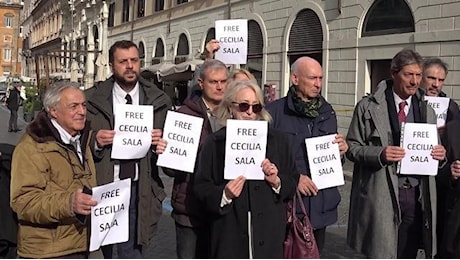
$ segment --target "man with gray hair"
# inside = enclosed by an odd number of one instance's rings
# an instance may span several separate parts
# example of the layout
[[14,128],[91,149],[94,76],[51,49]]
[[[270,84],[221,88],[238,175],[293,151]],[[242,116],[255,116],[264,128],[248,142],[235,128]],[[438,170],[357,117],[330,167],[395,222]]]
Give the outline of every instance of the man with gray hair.
[[[433,109],[424,101],[423,94],[419,87],[422,76],[422,58],[419,53],[409,49],[403,49],[393,57],[390,69],[391,79],[380,81],[376,93],[365,97],[356,105],[347,136],[349,149],[346,155],[354,164],[349,214],[347,241],[350,246],[370,258],[416,258],[420,246],[425,250],[426,258],[432,258],[436,253],[436,186],[434,176],[400,174],[396,165],[405,157],[406,150],[400,146],[401,126],[404,122],[436,124],[436,117]],[[432,159],[440,161],[439,165],[444,165],[446,152],[442,145],[435,145],[431,151]]]
[[27,127],[26,132],[17,145],[13,155],[11,175],[11,208],[16,212],[19,221],[18,244],[18,254],[20,258],[88,258],[88,222],[85,218],[91,213],[91,207],[98,203],[91,196],[82,192],[84,187],[92,188],[96,185],[96,173],[89,142],[90,129],[86,121],[86,103],[85,96],[76,83],[66,82],[59,82],[47,89],[43,99],[45,110],[41,111],[34,120]]

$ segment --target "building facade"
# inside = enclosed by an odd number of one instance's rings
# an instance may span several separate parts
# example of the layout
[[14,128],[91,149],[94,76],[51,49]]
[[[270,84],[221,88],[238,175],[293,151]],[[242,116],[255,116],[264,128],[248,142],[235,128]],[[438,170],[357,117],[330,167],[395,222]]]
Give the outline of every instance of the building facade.
[[19,25],[20,17],[20,13],[24,3],[20,0],[0,0],[0,15],[1,19],[0,32],[0,40],[1,44],[0,51],[0,76],[4,76],[19,77],[21,74],[21,62],[19,56],[22,50],[22,33]]
[[57,1],[37,0],[26,0],[21,22],[25,35],[23,57],[23,64],[27,65],[24,71],[27,75],[47,84],[54,79],[68,79],[80,83],[85,89],[94,85],[95,81],[105,80],[109,71],[105,57],[107,57],[107,25],[108,9],[105,1],[97,0],[61,0]]
[[448,95],[456,100],[460,99],[460,8],[460,2],[456,0],[433,0],[427,1],[409,0],[233,0],[114,0],[106,2],[109,6],[109,26],[108,41],[109,45],[118,40],[130,39],[139,45],[144,66],[163,62],[174,63],[197,58],[204,48],[205,43],[215,35],[214,24],[216,20],[229,19],[248,19],[248,64],[243,65],[256,75],[260,84],[271,84],[276,86],[276,97],[284,96],[289,87],[289,74],[290,66],[299,56],[310,56],[318,60],[323,66],[324,77],[322,93],[337,111],[340,131],[346,133],[355,104],[365,95],[374,91],[378,82],[389,76],[389,62],[398,51],[404,48],[411,48],[426,56],[439,56],[450,65],[445,90]]

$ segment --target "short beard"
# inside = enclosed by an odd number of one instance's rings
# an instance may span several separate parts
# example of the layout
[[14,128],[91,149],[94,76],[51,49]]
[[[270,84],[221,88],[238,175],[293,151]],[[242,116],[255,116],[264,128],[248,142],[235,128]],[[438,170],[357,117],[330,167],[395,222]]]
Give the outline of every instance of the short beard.
[[114,79],[122,89],[125,89],[130,90],[134,88],[138,80],[137,74],[136,76],[136,80],[135,80],[132,82],[128,82],[121,76],[117,74],[113,74],[113,77]]

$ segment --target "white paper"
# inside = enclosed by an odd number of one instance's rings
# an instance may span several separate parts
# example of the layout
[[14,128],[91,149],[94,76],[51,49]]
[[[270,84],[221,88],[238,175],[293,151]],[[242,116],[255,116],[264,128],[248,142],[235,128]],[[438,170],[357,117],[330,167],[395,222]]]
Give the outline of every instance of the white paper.
[[247,180],[264,180],[264,174],[261,165],[266,155],[267,136],[268,126],[267,121],[243,120],[237,120],[229,119],[227,121],[226,136],[225,159],[224,178],[228,180],[234,179],[242,175],[246,177]]
[[129,178],[123,180],[92,188],[93,195],[92,196],[98,203],[97,205],[91,208],[91,226],[90,249],[91,252],[96,250],[105,245],[126,242],[129,238],[129,210],[131,191],[131,179]]
[[436,124],[414,123],[404,123],[402,130],[401,147],[405,148],[405,156],[400,163],[400,174],[425,175],[437,175],[438,169],[439,161],[432,158],[431,153],[434,146],[438,144],[438,136]]
[[219,42],[220,48],[215,54],[215,58],[221,61],[226,64],[246,64],[247,62],[248,31],[247,25],[248,23],[246,19],[234,19],[232,20],[219,20],[215,21],[215,30],[216,38]]
[[437,127],[441,127],[445,125],[447,116],[447,113],[449,105],[449,101],[450,99],[446,97],[425,96],[425,100],[427,100],[428,104],[429,105],[433,108],[436,114],[437,120]]
[[307,151],[310,170],[312,180],[319,190],[331,187],[333,187],[345,184],[344,179],[343,170],[338,143],[332,143],[335,139],[336,134],[329,135],[310,138],[306,138],[305,141]]
[[195,165],[200,138],[204,119],[201,118],[172,111],[168,111],[166,116],[165,125],[163,133],[163,137],[167,142],[167,147],[163,154],[159,154],[158,158],[157,165],[169,168],[183,171],[193,173]]
[[115,124],[114,129],[116,133],[113,140],[111,158],[116,159],[134,159],[143,158],[151,147],[151,139],[152,141],[151,133],[153,129],[153,106],[147,105],[139,105],[115,104],[114,114],[115,118]]

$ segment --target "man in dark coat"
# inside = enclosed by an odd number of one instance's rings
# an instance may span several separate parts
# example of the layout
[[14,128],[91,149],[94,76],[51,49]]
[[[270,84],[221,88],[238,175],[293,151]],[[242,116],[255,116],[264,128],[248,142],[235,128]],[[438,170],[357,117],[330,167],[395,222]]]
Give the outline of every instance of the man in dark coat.
[[17,132],[22,130],[18,128],[17,124],[18,116],[18,112],[20,101],[20,90],[21,86],[20,83],[14,82],[13,84],[13,88],[10,90],[8,99],[7,100],[7,106],[10,111],[10,117],[9,121],[8,132]]
[[[174,178],[174,182],[171,201],[173,209],[172,216],[175,220],[176,232],[176,250],[178,258],[207,258],[209,249],[208,240],[209,235],[206,228],[205,214],[202,206],[197,200],[192,190],[194,176],[196,171],[192,174],[171,169],[163,168],[165,173]],[[217,130],[217,126],[216,119],[212,112],[222,99],[226,89],[226,83],[228,76],[228,71],[224,63],[217,60],[211,59],[204,62],[201,66],[201,71],[198,82],[200,90],[194,90],[190,97],[185,100],[184,105],[179,108],[178,112],[202,118],[204,119],[199,143],[198,154],[200,153],[203,144],[208,136]]]
[[[448,67],[446,63],[439,58],[428,58],[424,60],[423,67],[423,73],[420,87],[425,90],[425,96],[446,97],[448,96],[442,91],[446,77],[448,73]],[[437,247],[441,248],[443,243],[442,240],[445,222],[447,219],[447,214],[450,209],[447,201],[448,199],[447,194],[452,187],[450,182],[451,176],[449,167],[443,167],[438,173],[436,177],[437,195],[437,238],[439,246]],[[449,104],[445,121],[446,125],[451,121],[455,119],[460,119],[460,111],[458,105],[453,99],[449,99]],[[445,126],[438,127],[442,143],[446,148],[448,144],[445,135]],[[440,254],[436,257],[445,258],[442,254],[443,250],[438,250]]]
[[[286,97],[282,98],[267,105],[267,109],[273,118],[272,127],[288,134],[292,145],[292,153],[295,158],[297,170],[300,174],[298,189],[303,195],[303,201],[311,222],[314,229],[314,235],[320,252],[324,248],[325,240],[326,227],[337,221],[337,208],[341,199],[337,187],[318,190],[315,184],[311,179],[310,167],[308,161],[308,155],[306,150],[305,139],[308,138],[333,134],[337,133],[337,122],[336,113],[332,107],[320,94],[322,86],[322,69],[320,64],[315,60],[309,57],[301,57],[292,65],[291,72],[291,80],[293,85],[290,88]],[[342,134],[337,134],[335,142],[339,143],[340,154],[342,155],[347,151],[348,147]]]
[[[162,202],[166,196],[159,174],[159,170],[156,164],[157,156],[152,150],[161,136],[167,111],[173,106],[171,100],[165,93],[138,76],[140,72],[140,63],[138,47],[132,41],[118,41],[113,44],[109,51],[109,62],[112,70],[113,76],[100,84],[86,91],[87,99],[88,118],[95,133],[92,138],[96,168],[98,173],[97,180],[98,185],[102,185],[127,178],[132,178],[129,224],[129,241],[117,244],[118,258],[142,258],[142,246],[147,246],[155,231],[162,212]],[[151,105],[154,112],[154,117],[151,147],[143,158],[135,160],[117,160],[111,158],[112,144],[115,133],[114,128],[114,108],[116,104],[126,104],[124,103],[136,105]],[[112,258],[112,246],[104,246],[103,251],[106,258]]]

